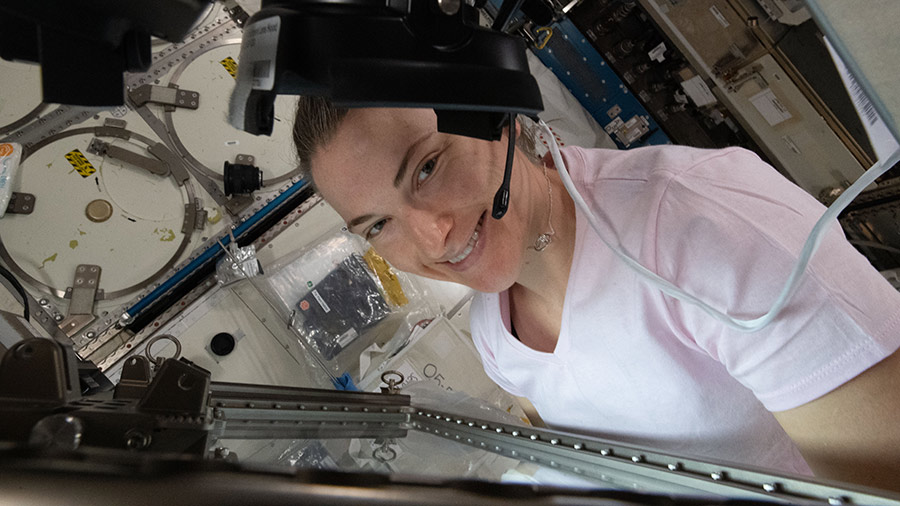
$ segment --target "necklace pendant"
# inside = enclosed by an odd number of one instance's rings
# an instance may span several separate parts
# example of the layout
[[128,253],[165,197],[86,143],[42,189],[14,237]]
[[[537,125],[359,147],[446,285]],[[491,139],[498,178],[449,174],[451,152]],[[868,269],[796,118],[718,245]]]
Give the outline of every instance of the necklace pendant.
[[533,245],[533,246],[536,251],[543,251],[552,241],[552,237],[545,233],[538,236]]

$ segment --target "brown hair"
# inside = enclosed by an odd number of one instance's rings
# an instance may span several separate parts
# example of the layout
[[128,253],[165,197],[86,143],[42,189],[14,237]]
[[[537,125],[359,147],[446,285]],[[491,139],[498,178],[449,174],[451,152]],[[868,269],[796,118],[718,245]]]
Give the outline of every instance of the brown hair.
[[[311,173],[311,159],[317,150],[332,139],[341,123],[350,109],[335,106],[331,101],[323,97],[299,96],[292,131],[293,140],[299,160],[300,175],[314,183]],[[538,165],[542,163],[536,152],[536,140],[534,124],[529,120],[520,117],[518,121],[521,127],[520,133],[516,142],[518,148],[527,156],[529,160]]]
[[299,160],[300,176],[311,180],[311,158],[318,149],[332,139],[342,121],[348,113],[348,109],[334,106],[326,97],[299,96],[292,131],[292,137]]

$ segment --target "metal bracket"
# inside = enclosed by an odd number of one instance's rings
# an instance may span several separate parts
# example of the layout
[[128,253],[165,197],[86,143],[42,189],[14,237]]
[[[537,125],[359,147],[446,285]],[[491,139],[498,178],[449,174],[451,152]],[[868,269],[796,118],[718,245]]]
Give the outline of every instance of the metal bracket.
[[33,212],[36,202],[36,198],[33,194],[25,193],[13,192],[10,199],[5,212],[8,214],[30,214]]
[[137,154],[123,148],[111,145],[95,137],[90,143],[87,149],[88,152],[101,156],[105,156],[114,159],[142,168],[156,175],[163,176],[167,176],[170,172],[168,164],[161,160],[147,157]]
[[128,359],[124,364],[119,382],[116,386],[114,395],[114,399],[141,399],[152,381],[151,369],[149,360],[145,357],[135,355]]
[[184,218],[181,231],[185,234],[189,233],[196,228],[197,220],[197,209],[195,204],[190,203],[186,203],[184,206]]
[[176,181],[179,186],[183,186],[190,178],[190,174],[181,161],[181,159],[177,156],[162,143],[156,143],[147,148],[148,152],[156,157],[167,165]]
[[196,110],[199,106],[199,93],[194,91],[178,89],[178,88],[160,86],[145,84],[129,92],[129,96],[137,106],[142,106],[149,102],[160,104],[172,107],[178,107]]
[[235,165],[251,165],[255,163],[255,158],[253,155],[245,154],[238,154],[235,158]]
[[235,23],[238,27],[242,28],[249,17],[249,14],[240,6],[236,0],[224,0],[223,5],[228,15]]
[[227,211],[234,216],[238,216],[241,212],[251,205],[255,201],[252,197],[240,195],[235,195],[230,198],[224,206]]
[[195,213],[194,230],[204,230],[206,222],[208,218],[208,212],[205,208],[204,210],[202,202],[198,197],[194,201]]
[[97,265],[82,264],[77,267],[71,291],[71,301],[69,305],[67,317],[60,322],[59,327],[70,338],[96,318],[93,313],[94,302],[98,290],[101,268]]

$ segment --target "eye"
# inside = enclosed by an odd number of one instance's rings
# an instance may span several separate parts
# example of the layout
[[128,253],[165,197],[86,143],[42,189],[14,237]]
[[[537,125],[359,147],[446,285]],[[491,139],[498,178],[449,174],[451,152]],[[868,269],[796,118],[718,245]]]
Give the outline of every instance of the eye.
[[367,231],[365,235],[365,239],[369,240],[378,236],[381,232],[387,221],[386,219],[382,219],[373,224]]
[[436,163],[436,158],[427,161],[419,170],[417,174],[417,185],[421,185],[425,181],[427,180],[434,170]]

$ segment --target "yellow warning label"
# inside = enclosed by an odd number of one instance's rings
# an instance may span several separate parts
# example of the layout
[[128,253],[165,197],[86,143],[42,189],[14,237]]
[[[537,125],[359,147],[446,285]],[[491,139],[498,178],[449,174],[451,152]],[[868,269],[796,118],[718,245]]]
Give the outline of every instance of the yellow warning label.
[[230,56],[220,61],[220,63],[233,78],[236,78],[237,71],[238,65],[236,61]]
[[83,154],[77,149],[75,149],[66,154],[65,157],[77,172],[83,177],[88,177],[97,171],[96,170]]

